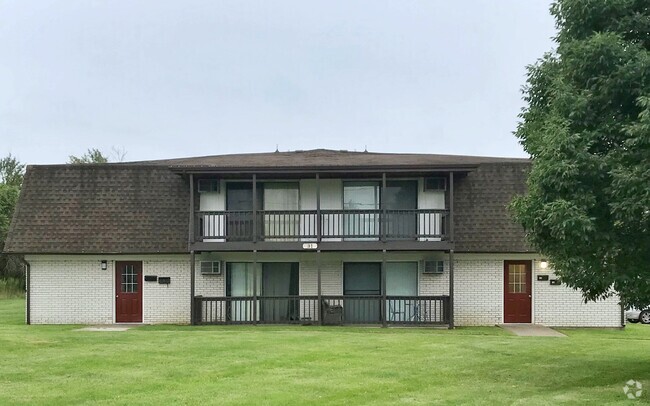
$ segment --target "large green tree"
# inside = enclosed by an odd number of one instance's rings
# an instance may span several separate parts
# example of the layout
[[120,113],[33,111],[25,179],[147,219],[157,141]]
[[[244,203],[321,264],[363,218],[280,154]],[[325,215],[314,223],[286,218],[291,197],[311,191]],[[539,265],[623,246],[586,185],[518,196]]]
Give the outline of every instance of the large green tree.
[[625,304],[643,307],[650,305],[650,3],[646,0],[558,0],[551,7],[558,31],[555,50],[546,54],[528,70],[528,81],[523,93],[528,106],[523,110],[516,135],[532,159],[527,195],[516,198],[512,205],[516,217],[524,227],[532,245],[549,258],[565,284],[583,291],[585,299],[592,300],[607,297],[617,290]]
[[11,276],[17,276],[21,274],[23,268],[19,257],[10,255],[2,254],[7,233],[18,198],[23,179],[25,166],[10,154],[0,160],[0,277]]

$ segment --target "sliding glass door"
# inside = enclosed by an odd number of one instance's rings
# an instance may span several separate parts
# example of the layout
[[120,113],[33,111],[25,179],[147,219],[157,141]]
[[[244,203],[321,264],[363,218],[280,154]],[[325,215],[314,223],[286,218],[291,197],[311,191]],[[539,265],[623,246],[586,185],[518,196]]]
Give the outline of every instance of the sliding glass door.
[[386,213],[386,217],[384,222],[386,229],[386,238],[391,240],[400,239],[416,239],[417,217],[415,210],[417,209],[417,181],[408,181],[388,181],[386,185],[386,189],[382,199]]
[[386,294],[388,298],[386,305],[387,322],[419,321],[419,310],[416,305],[418,303],[413,298],[417,296],[418,292],[418,262],[388,262],[386,265]]
[[262,263],[262,279],[261,320],[269,322],[289,322],[299,320],[299,301],[295,298],[299,293],[299,284],[298,263]]
[[[379,182],[344,182],[343,187],[344,229],[345,240],[378,240],[379,230],[380,186]],[[370,212],[363,213],[362,210]]]
[[[226,296],[231,298],[229,305],[229,320],[242,322],[246,321],[289,322],[299,320],[299,301],[292,297],[299,296],[299,263],[258,263],[256,273],[254,263],[246,262],[228,262],[226,269]],[[258,296],[258,301],[254,303],[253,296]],[[257,294],[253,293],[256,285]],[[256,305],[256,312],[252,311]]]
[[[229,316],[231,321],[239,322],[254,321],[254,316],[253,312],[254,304],[252,298],[254,295],[254,286],[257,286],[257,294],[259,295],[261,291],[261,274],[254,271],[254,263],[244,262],[228,262],[226,269],[226,296],[238,299],[234,299],[229,302]],[[257,273],[257,282],[253,281]],[[259,316],[259,305],[256,314]]]
[[[251,241],[253,236],[253,191],[251,182],[228,182],[226,188],[226,210],[228,211],[227,226],[227,237],[228,241]],[[258,202],[257,207],[262,208],[262,191],[260,186],[258,186],[257,197]]]
[[263,206],[264,212],[264,236],[267,241],[279,241],[296,240],[300,232],[300,216],[298,212],[299,208],[299,183],[295,182],[269,182],[264,184]]
[[366,263],[355,263],[344,263],[344,295],[346,296],[344,300],[344,319],[346,323],[377,323],[381,321],[380,307],[381,283],[381,263],[376,262]]

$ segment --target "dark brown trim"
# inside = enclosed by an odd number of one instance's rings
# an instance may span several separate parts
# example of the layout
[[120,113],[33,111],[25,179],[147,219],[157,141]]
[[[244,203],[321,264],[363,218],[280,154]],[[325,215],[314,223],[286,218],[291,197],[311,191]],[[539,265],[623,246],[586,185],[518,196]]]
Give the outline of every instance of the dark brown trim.
[[252,216],[253,222],[252,220],[253,226],[253,243],[256,243],[258,234],[257,228],[258,224],[257,217],[257,175],[253,173],[252,178]]
[[449,252],[449,329],[454,329],[454,251],[452,248]]
[[386,301],[387,296],[386,291],[386,250],[383,250],[381,268],[381,290],[382,300],[380,312],[382,323],[382,327],[387,327]]
[[449,175],[450,180],[449,193],[449,227],[448,236],[450,241],[452,242],[456,241],[454,239],[454,174],[452,171]]
[[[381,251],[385,250],[394,251],[425,251],[429,250],[440,251],[447,251],[453,248],[453,244],[447,241],[403,241],[353,241],[331,242],[322,242],[318,244],[318,249],[322,251]],[[258,250],[263,252],[284,251],[314,252],[317,250],[303,249],[303,242],[298,241],[292,242],[267,242],[261,241],[256,243],[250,242],[197,242],[193,244],[191,248],[195,251],[203,251],[242,252]]]
[[195,205],[194,202],[194,175],[190,173],[189,177],[190,187],[190,202],[189,225],[188,247],[195,241],[194,222]]
[[[196,322],[196,316],[195,299],[194,301],[195,295],[195,283],[196,265],[195,252],[191,250],[190,255],[190,268],[191,272],[190,281],[191,286],[190,287],[191,292],[190,297],[191,301],[190,312],[190,324],[195,326]],[[223,269],[222,272],[226,272]]]
[[321,195],[320,174],[316,172],[316,210],[317,216],[316,220],[317,222],[317,242],[320,243],[322,239],[322,229],[321,206]]
[[267,174],[271,174],[275,175],[280,173],[289,174],[305,174],[305,175],[318,173],[325,174],[358,173],[373,173],[380,174],[388,170],[392,173],[402,173],[423,174],[435,172],[470,172],[475,170],[480,164],[475,165],[447,166],[438,167],[434,166],[395,167],[393,166],[368,167],[339,167],[335,168],[317,167],[305,167],[301,168],[289,167],[261,168],[250,167],[246,168],[232,168],[190,167],[185,168],[169,166],[168,169],[173,172],[183,174],[235,174],[250,175],[254,173],[263,175]]

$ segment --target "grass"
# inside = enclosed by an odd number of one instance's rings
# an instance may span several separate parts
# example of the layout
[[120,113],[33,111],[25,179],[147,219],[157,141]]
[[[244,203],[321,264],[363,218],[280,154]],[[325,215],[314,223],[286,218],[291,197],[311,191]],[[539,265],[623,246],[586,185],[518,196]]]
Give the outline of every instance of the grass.
[[0,278],[0,299],[17,298],[24,297],[25,293],[24,284],[24,278],[8,277],[6,278]]
[[[211,327],[167,326],[147,326],[123,332],[76,332],[77,326],[24,326],[24,299],[0,300],[0,404],[221,404],[415,404],[632,404],[622,393],[623,384],[630,379],[638,379],[650,390],[650,326],[632,325],[624,330],[566,330],[567,338],[515,337],[498,328],[463,328],[455,330],[263,326]],[[648,394],[644,392],[641,402],[649,402]]]

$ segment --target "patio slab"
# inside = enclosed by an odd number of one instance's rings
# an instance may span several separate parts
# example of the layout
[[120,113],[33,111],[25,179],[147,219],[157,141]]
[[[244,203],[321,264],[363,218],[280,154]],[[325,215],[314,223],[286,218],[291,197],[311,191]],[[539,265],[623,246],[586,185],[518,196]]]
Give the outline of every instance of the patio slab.
[[558,331],[546,326],[538,324],[520,324],[514,323],[512,324],[502,324],[498,326],[518,336],[526,336],[549,337],[567,337]]

